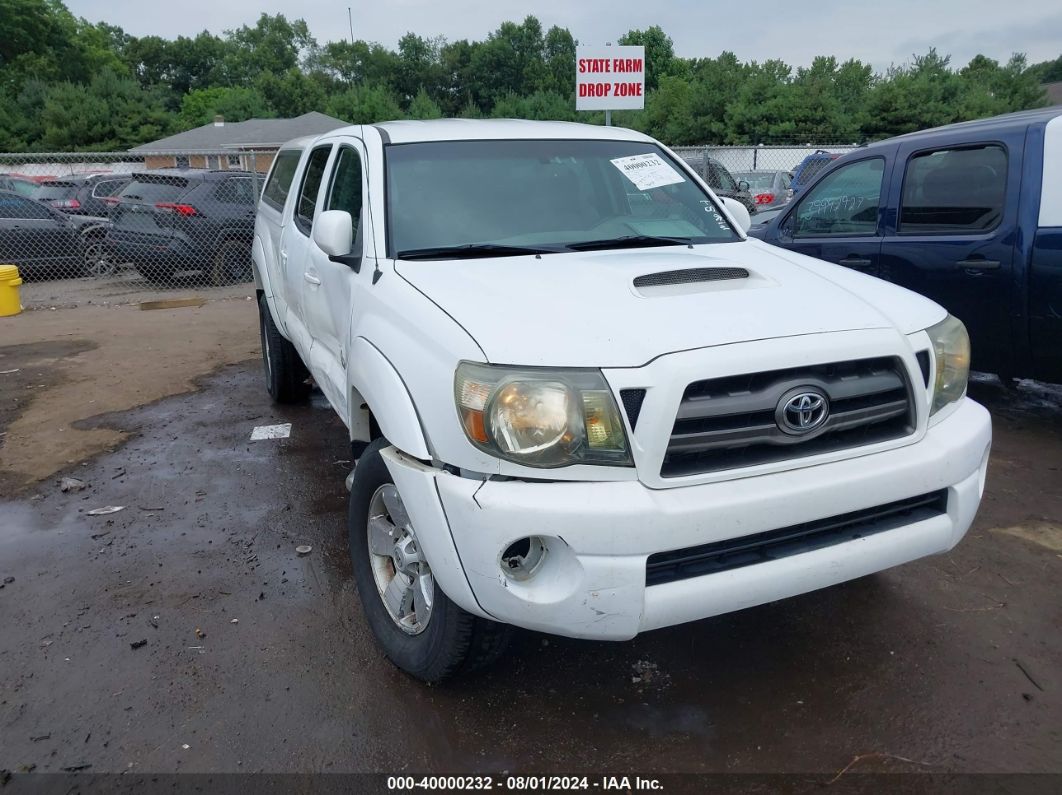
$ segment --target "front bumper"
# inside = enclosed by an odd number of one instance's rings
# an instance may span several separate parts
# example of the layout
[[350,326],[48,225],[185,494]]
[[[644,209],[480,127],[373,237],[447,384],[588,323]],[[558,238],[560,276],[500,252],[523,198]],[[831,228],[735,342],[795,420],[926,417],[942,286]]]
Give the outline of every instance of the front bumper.
[[[990,417],[983,407],[967,399],[915,444],[860,457],[778,473],[714,483],[655,490],[637,482],[575,482],[477,481],[433,469],[393,451],[384,454],[440,587],[457,603],[474,613],[526,628],[572,637],[623,640],[645,631],[733,611],[825,587],[952,548],[963,537],[972,522],[982,494],[991,440]],[[650,554],[751,535],[877,506],[946,488],[947,513],[851,541],[722,572],[646,587],[646,562]],[[499,558],[512,542],[531,535],[546,538],[547,557],[530,579],[518,583],[503,575]]]

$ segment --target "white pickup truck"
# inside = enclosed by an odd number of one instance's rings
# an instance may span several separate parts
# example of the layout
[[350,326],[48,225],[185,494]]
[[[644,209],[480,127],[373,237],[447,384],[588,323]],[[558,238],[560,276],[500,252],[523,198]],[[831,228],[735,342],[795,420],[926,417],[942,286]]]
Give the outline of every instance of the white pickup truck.
[[983,491],[991,440],[990,415],[966,396],[970,348],[964,327],[936,304],[895,285],[746,238],[749,216],[739,202],[718,199],[682,161],[657,141],[631,130],[547,122],[443,120],[354,126],[281,147],[259,202],[253,252],[268,389],[277,402],[303,399],[311,376],[346,425],[358,462],[350,480],[349,535],[354,574],[366,618],[388,658],[412,675],[431,682],[487,663],[503,649],[509,625],[580,638],[616,640],[817,589],[953,548],[971,525]]

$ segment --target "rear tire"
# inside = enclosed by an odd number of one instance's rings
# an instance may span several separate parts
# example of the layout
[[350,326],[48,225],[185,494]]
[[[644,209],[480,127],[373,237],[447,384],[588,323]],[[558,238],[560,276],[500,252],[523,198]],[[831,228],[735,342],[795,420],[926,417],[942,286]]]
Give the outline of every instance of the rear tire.
[[259,297],[260,331],[267,391],[276,403],[296,403],[305,400],[309,396],[310,386],[306,383],[309,376],[308,372],[292,343],[281,335],[273,320],[266,298],[263,294]]
[[248,282],[253,279],[251,248],[250,244],[234,237],[222,242],[215,252],[211,262],[208,274],[209,283],[213,286],[221,286],[234,283]]
[[[400,507],[402,502],[380,452],[390,446],[386,439],[380,438],[370,444],[356,466],[350,497],[348,520],[350,549],[354,576],[363,611],[377,642],[392,663],[415,678],[431,683],[441,681],[460,673],[469,673],[491,665],[504,653],[511,635],[511,627],[472,615],[451,601],[433,579],[431,591],[433,595],[425,620],[408,621],[405,629],[385,604],[379,581],[380,565],[386,565],[386,556],[370,550],[369,514],[380,503],[373,498],[389,487],[392,501],[396,496]],[[386,518],[397,532],[405,530],[405,538],[415,540],[412,525],[388,512]],[[390,570],[396,579],[399,575],[392,565]],[[427,561],[423,561],[421,572],[427,571]]]
[[97,278],[113,275],[117,268],[105,248],[103,236],[97,235],[84,238],[82,242],[82,249],[84,265],[82,275]]

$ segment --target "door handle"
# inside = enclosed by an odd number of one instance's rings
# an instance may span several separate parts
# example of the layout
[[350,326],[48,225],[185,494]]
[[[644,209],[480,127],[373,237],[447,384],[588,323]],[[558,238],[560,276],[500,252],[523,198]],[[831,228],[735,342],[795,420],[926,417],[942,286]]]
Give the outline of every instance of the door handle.
[[317,276],[309,272],[304,272],[304,279],[309,283],[315,285],[321,285],[321,280]]
[[961,268],[971,270],[995,270],[1001,268],[1001,262],[999,261],[980,258],[973,258],[957,261],[956,265]]
[[849,267],[868,267],[872,264],[872,260],[867,258],[852,256],[850,255],[849,257],[839,260],[838,264]]

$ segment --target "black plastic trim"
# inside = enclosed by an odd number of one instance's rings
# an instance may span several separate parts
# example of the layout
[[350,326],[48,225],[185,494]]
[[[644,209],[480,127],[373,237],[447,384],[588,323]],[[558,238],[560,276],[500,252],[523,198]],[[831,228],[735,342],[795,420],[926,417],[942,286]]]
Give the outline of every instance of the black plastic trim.
[[653,554],[647,559],[646,586],[653,586],[763,563],[855,540],[946,514],[948,493],[945,489],[878,506],[783,528],[683,549]]

